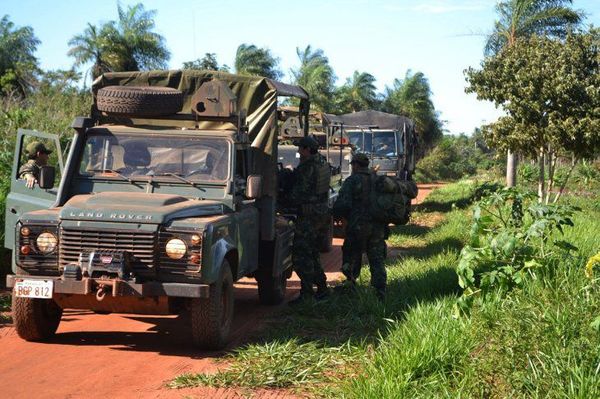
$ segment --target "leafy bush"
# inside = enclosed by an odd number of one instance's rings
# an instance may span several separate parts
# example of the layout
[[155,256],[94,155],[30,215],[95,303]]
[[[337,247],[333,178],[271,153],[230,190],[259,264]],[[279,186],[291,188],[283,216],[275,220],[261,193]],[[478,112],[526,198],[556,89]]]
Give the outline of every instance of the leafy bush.
[[[6,197],[10,190],[10,186],[16,135],[18,128],[35,130],[58,134],[61,138],[61,142],[64,146],[72,136],[72,130],[70,126],[75,116],[88,115],[91,103],[91,94],[67,87],[56,87],[49,85],[45,85],[25,99],[13,97],[0,97],[0,242],[4,242],[4,222]],[[4,259],[4,252],[3,245],[0,245],[0,259]],[[0,275],[2,275],[2,267],[0,267]]]
[[538,165],[533,164],[529,163],[521,163],[518,167],[517,173],[519,178],[526,183],[534,183],[538,181],[539,169]]
[[538,269],[550,269],[577,248],[564,240],[556,240],[552,233],[556,230],[563,234],[563,226],[573,226],[572,215],[578,208],[568,205],[543,205],[534,201],[535,195],[531,193],[524,193],[512,188],[496,192],[483,199],[474,207],[470,243],[462,249],[457,271],[460,286],[465,290],[457,303],[459,310],[468,312],[476,296],[485,298],[487,294],[494,292],[505,292],[516,286],[521,286],[528,276],[535,275]]
[[494,154],[480,144],[476,137],[469,137],[462,135],[460,136],[447,136],[425,157],[418,162],[416,170],[416,177],[417,181],[424,182],[446,180],[456,180],[466,176],[471,176],[477,173],[478,170],[492,170],[498,161],[493,158]]

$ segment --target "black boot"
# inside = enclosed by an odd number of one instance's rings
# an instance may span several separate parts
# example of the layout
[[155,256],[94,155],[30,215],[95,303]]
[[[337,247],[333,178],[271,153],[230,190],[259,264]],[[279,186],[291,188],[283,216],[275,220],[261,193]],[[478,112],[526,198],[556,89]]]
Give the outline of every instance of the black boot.
[[294,299],[289,301],[287,305],[294,306],[299,305],[307,302],[311,300],[315,297],[314,293],[312,292],[301,291],[299,295]]

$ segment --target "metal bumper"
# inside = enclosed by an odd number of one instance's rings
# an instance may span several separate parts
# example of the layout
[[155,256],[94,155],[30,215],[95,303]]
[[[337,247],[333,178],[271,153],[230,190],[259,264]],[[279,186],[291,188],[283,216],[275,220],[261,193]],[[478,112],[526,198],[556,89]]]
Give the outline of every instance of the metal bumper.
[[109,295],[116,297],[132,296],[135,297],[158,297],[163,296],[172,297],[195,298],[209,298],[209,285],[205,284],[169,283],[154,282],[136,283],[125,280],[115,279],[105,279],[83,278],[81,280],[71,279],[64,279],[60,277],[7,275],[6,281],[6,285],[9,289],[15,286],[15,281],[23,279],[34,280],[54,280],[54,293],[59,294],[74,294],[85,295],[94,293],[101,287],[106,287]]

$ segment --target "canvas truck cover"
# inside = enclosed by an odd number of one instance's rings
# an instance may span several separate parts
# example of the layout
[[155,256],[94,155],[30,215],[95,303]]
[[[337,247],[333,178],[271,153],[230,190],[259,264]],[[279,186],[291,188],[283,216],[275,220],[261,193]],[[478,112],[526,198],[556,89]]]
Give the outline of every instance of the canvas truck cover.
[[[276,179],[277,123],[277,96],[299,97],[308,109],[308,95],[303,88],[274,81],[266,78],[254,76],[243,76],[222,72],[198,70],[176,70],[174,71],[120,72],[105,73],[95,80],[92,86],[94,100],[99,89],[109,86],[153,86],[174,88],[182,92],[184,96],[182,109],[180,114],[192,114],[191,104],[193,95],[203,83],[215,79],[225,82],[236,96],[238,110],[245,110],[247,114],[248,132],[252,147],[256,149],[254,159],[253,172],[263,171],[263,193],[269,196],[275,196],[277,191]],[[215,121],[203,121],[197,126],[202,129],[231,130],[236,128],[233,124]]]
[[414,122],[410,119],[406,117],[373,110],[368,110],[364,111],[356,112],[341,115],[325,114],[325,123],[330,125],[335,124],[344,124],[347,129],[351,129],[356,127],[360,127],[387,130],[385,129],[402,131],[406,128],[407,130],[414,129]]

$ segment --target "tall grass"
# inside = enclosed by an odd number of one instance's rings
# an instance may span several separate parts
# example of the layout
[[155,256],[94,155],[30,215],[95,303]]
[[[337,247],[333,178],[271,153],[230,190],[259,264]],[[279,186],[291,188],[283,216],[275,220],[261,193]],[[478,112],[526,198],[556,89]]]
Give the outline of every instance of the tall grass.
[[[583,208],[573,219],[575,227],[565,229],[565,239],[577,246],[578,251],[506,295],[490,295],[488,300],[473,309],[470,317],[454,318],[452,310],[459,293],[455,266],[470,225],[470,213],[466,208],[476,193],[474,184],[461,182],[434,193],[415,215],[416,219],[426,219],[433,213],[443,215],[442,220],[431,226],[396,228],[390,239],[402,242],[396,236],[408,231],[413,235],[413,247],[402,246],[403,257],[388,263],[389,294],[384,304],[379,303],[368,286],[369,276],[366,270],[361,274],[359,291],[352,295],[337,295],[329,300],[285,311],[262,332],[259,343],[241,347],[228,359],[230,367],[214,375],[188,375],[175,382],[175,386],[199,385],[261,387],[274,386],[269,381],[278,381],[276,386],[293,387],[320,397],[375,398],[600,398],[600,330],[592,323],[600,314],[600,278],[588,279],[584,272],[585,261],[600,250],[600,208],[596,205],[599,199],[564,198]],[[326,364],[325,368],[306,370],[309,364]],[[304,372],[311,376],[309,380],[300,380],[296,377]],[[261,378],[249,378],[256,371]]]
[[88,116],[91,105],[91,93],[83,93],[70,89],[63,91],[56,88],[47,87],[25,98],[0,97],[0,263],[0,277],[9,270],[10,266],[6,264],[6,255],[3,247],[4,231],[5,199],[10,190],[10,186],[16,135],[18,128],[27,129],[59,134],[63,147],[73,134],[70,126],[75,116]]

